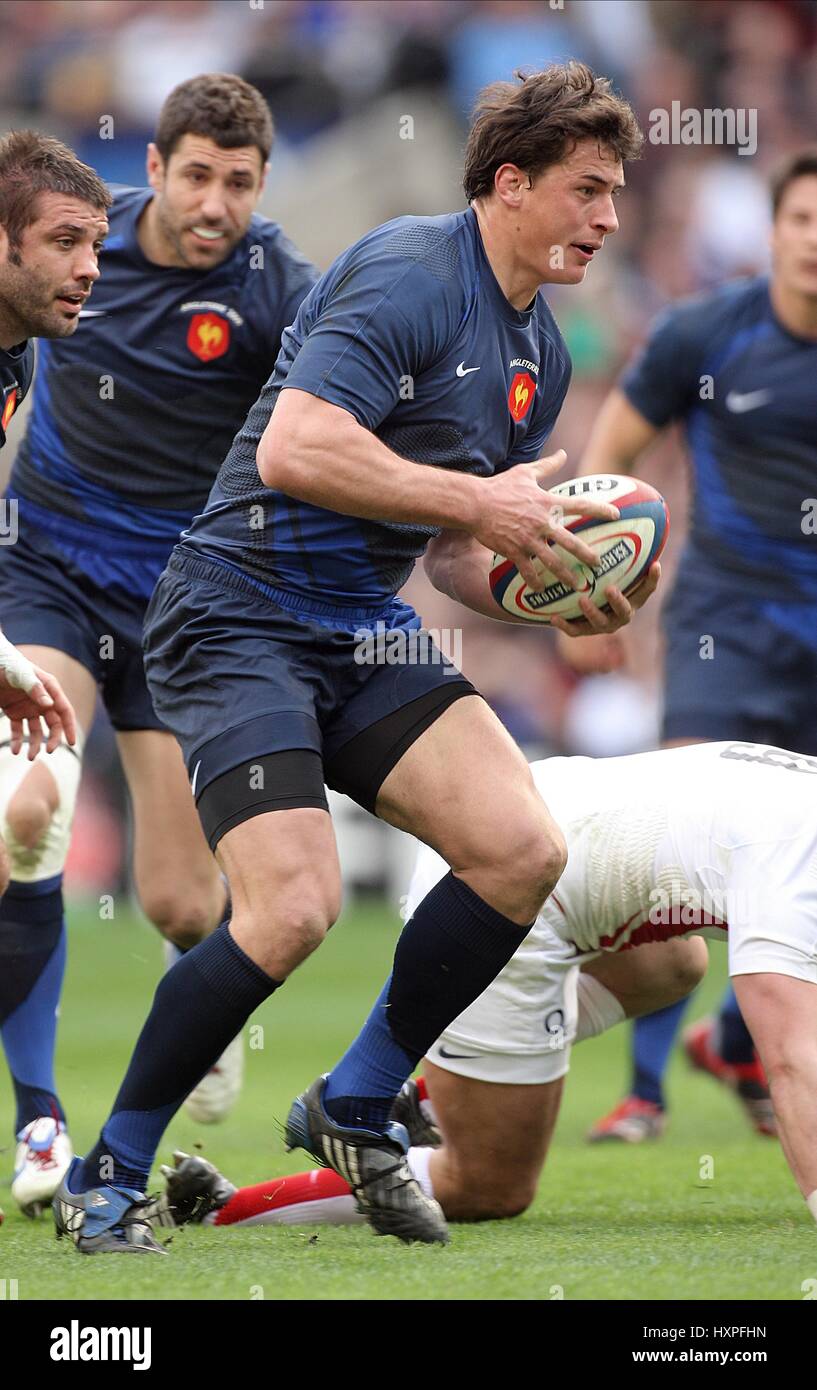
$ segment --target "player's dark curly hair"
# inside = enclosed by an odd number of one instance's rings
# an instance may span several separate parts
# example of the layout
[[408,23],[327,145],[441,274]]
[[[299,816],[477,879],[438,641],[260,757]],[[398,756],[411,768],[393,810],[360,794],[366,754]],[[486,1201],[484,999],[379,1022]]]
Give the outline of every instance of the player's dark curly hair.
[[573,60],[532,73],[516,72],[516,82],[498,82],[484,89],[477,99],[466,149],[463,185],[468,201],[491,194],[497,169],[505,163],[513,163],[532,177],[568,156],[578,140],[592,138],[622,161],[639,157],[644,138],[630,104],[615,93],[608,78],[598,76],[584,63]]
[[260,92],[239,76],[225,73],[207,73],[185,81],[175,87],[164,102],[158,118],[155,143],[165,163],[184,135],[190,133],[209,138],[222,149],[233,149],[244,146],[257,146],[264,165],[270,156],[274,135],[273,121],[269,109]]
[[5,229],[9,243],[9,257],[16,264],[20,264],[19,250],[24,231],[39,218],[39,194],[52,192],[75,197],[103,213],[111,206],[112,198],[103,182],[92,168],[80,161],[68,147],[58,140],[31,130],[11,131],[0,142],[0,223]]

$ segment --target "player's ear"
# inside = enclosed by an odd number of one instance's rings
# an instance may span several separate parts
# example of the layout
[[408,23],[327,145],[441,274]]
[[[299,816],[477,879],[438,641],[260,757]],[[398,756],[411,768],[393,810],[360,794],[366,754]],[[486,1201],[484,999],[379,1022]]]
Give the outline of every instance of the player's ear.
[[517,166],[511,163],[507,163],[500,166],[495,173],[494,186],[499,199],[508,206],[516,208],[521,204],[522,189],[530,186],[529,176]]
[[149,185],[156,191],[162,191],[164,183],[165,167],[163,159],[155,143],[149,142],[147,147],[146,160],[146,172]]

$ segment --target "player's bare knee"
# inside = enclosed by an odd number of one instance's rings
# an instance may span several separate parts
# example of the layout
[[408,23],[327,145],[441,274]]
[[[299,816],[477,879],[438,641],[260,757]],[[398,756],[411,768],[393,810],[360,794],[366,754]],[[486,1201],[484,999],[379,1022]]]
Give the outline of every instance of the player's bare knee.
[[190,897],[171,888],[164,890],[159,885],[140,895],[142,908],[148,918],[166,939],[183,951],[192,948],[217,925],[209,902],[203,897]]
[[491,1199],[490,1203],[491,1211],[484,1219],[510,1219],[521,1215],[531,1207],[535,1194],[535,1186],[520,1186],[508,1187],[501,1191],[495,1191],[490,1194]]
[[340,914],[340,889],[316,883],[314,879],[299,885],[290,885],[288,889],[275,904],[273,912],[266,911],[267,922],[274,921],[275,929],[287,943],[288,950],[295,960],[304,960],[320,945]]
[[524,898],[534,917],[558,881],[567,863],[567,845],[561,831],[550,818],[533,810],[529,814],[507,819],[497,829],[497,834],[488,848],[483,848],[482,862],[494,881],[503,886],[516,898]]
[[158,922],[151,918],[166,940],[182,950],[189,950],[207,936],[217,925],[209,914],[182,911]]
[[516,848],[508,864],[511,881],[527,890],[534,913],[538,912],[541,906],[555,887],[566,866],[568,854],[566,842],[560,830],[551,821],[545,825],[533,818],[531,823],[519,837],[516,843]]
[[34,850],[45,835],[53,815],[53,807],[46,796],[38,790],[30,790],[24,782],[9,802],[6,813],[6,825],[10,838],[26,850]]
[[493,1180],[482,1173],[474,1173],[468,1178],[463,1178],[457,1200],[457,1214],[446,1212],[454,1218],[463,1221],[482,1221],[511,1219],[524,1213],[530,1206],[535,1195],[536,1184],[506,1178]]
[[677,966],[677,980],[679,991],[679,997],[685,997],[700,984],[706,973],[708,965],[708,952],[705,942],[700,938],[695,938],[685,943],[691,949],[684,952],[683,956]]
[[706,945],[702,938],[697,937],[685,941],[681,941],[671,944],[676,948],[673,953],[667,986],[668,1002],[675,1002],[687,997],[698,985],[706,973],[708,962],[708,953]]
[[284,925],[286,933],[293,946],[297,947],[303,959],[320,945],[336,920],[340,912],[321,900],[301,904],[287,914]]
[[567,865],[568,859],[567,843],[563,834],[555,825],[551,825],[546,837],[537,833],[536,840],[537,849],[533,854],[535,881],[538,888],[544,889],[544,897],[548,896],[560,879]]
[[516,1168],[502,1157],[480,1149],[478,1160],[470,1149],[447,1142],[440,1155],[445,1169],[441,1195],[446,1216],[455,1221],[481,1221],[506,1219],[520,1215],[530,1206],[536,1193],[539,1170],[522,1165]]

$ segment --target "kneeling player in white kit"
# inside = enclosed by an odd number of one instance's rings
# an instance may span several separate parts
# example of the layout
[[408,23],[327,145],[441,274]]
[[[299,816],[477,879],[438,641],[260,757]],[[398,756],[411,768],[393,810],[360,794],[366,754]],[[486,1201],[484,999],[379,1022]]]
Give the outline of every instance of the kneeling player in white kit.
[[[817,1221],[817,779],[817,759],[750,743],[710,743],[621,758],[554,758],[533,765],[534,780],[567,839],[568,865],[523,945],[495,981],[434,1045],[426,1060],[420,1092],[412,1081],[397,1106],[422,1131],[420,1098],[427,1093],[443,1140],[440,1148],[416,1147],[409,1152],[414,1172],[454,1221],[517,1215],[532,1200],[554,1127],[572,1043],[688,993],[706,968],[704,935],[726,941],[734,987],[769,1079],[782,1145],[797,1183]],[[177,1220],[206,1219],[217,1224],[355,1220],[354,1198],[335,1173],[317,1171],[237,1191],[201,1159],[176,1155],[177,1170],[168,1175],[168,1203]],[[448,869],[439,856],[422,846],[408,898],[410,909]]]

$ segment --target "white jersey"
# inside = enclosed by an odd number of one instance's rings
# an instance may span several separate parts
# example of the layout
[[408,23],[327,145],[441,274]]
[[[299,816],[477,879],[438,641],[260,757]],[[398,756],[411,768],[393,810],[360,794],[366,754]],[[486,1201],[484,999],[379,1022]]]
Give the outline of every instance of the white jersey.
[[552,931],[582,952],[619,950],[692,932],[728,941],[730,975],[770,970],[817,982],[817,759],[748,743],[720,742],[611,759],[561,758],[540,761],[532,769],[537,787],[567,839],[569,864],[542,913]]
[[[462,1046],[516,1055],[541,1053],[548,1015],[566,1007],[570,967],[601,951],[620,951],[679,935],[700,934],[727,942],[730,975],[763,972],[780,973],[817,983],[817,759],[749,743],[720,742],[610,759],[572,757],[547,759],[531,765],[536,786],[567,839],[568,865],[525,942],[491,987],[445,1032],[441,1058],[462,1056]],[[411,911],[448,868],[439,856],[421,846],[407,904]],[[459,1066],[449,1068],[495,1080],[501,1076]],[[552,1063],[546,1075],[518,1079],[551,1079]]]

